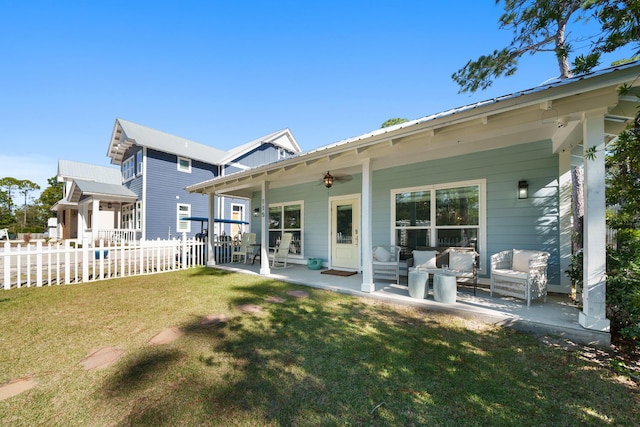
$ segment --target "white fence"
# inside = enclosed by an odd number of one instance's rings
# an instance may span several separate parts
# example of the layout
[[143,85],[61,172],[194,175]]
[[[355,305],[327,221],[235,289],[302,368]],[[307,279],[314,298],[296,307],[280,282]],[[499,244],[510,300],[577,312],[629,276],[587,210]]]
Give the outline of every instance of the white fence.
[[125,277],[184,269],[207,263],[206,241],[184,238],[180,240],[166,240],[127,242],[121,244],[100,242],[99,247],[91,247],[87,241],[82,247],[72,247],[70,242],[44,245],[39,241],[34,244],[12,246],[10,242],[6,242],[0,250],[0,273],[1,287],[5,289],[36,286],[37,287],[63,284],[84,283],[112,278]]

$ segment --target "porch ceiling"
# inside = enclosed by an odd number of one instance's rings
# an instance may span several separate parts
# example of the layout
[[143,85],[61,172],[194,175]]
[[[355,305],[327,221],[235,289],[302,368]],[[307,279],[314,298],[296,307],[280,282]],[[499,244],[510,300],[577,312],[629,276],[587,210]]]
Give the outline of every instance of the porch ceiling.
[[624,96],[618,94],[619,81],[596,88],[557,92],[550,89],[546,97],[527,95],[493,103],[450,114],[442,114],[423,120],[418,120],[406,126],[397,126],[340,142],[278,162],[218,178],[188,187],[191,192],[251,197],[253,192],[260,190],[262,181],[268,181],[271,189],[302,183],[319,182],[328,170],[335,176],[360,173],[363,160],[370,159],[373,170],[456,156],[544,140],[552,140],[554,153],[566,149],[572,150],[581,143],[583,128],[582,123],[586,114],[597,113],[605,116],[605,132],[612,136],[620,133],[637,112],[639,88],[634,86],[631,93]]

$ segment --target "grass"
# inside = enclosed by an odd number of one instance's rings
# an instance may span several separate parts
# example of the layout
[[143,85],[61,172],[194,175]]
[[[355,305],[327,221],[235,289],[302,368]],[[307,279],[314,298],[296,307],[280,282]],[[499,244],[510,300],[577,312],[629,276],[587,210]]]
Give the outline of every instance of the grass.
[[[0,425],[94,425],[98,426],[159,425],[287,426],[292,425],[407,426],[416,425],[640,425],[640,397],[636,383],[574,352],[568,352],[509,329],[330,292],[294,286],[256,276],[234,274],[208,269],[193,270],[75,285],[36,289],[16,289],[0,293],[0,316],[3,326],[0,338],[0,385],[16,378],[32,376],[38,384],[33,389],[0,402]],[[86,371],[78,364],[92,350],[111,345],[127,350],[116,364],[104,370]],[[168,345],[151,345],[147,341],[163,328],[179,326],[185,334]],[[208,326],[199,323],[208,314],[227,314],[228,322]],[[264,309],[257,313],[242,313],[238,304],[258,304]],[[309,291],[309,298],[295,298],[286,293],[293,289]],[[283,303],[267,302],[269,295],[285,298]]]

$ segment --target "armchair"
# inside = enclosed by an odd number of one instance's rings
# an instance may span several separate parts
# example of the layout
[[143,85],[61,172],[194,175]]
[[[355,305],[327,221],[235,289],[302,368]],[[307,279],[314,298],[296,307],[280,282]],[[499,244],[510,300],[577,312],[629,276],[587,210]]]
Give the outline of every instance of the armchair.
[[243,233],[239,246],[235,247],[232,253],[232,262],[235,262],[236,259],[240,260],[241,258],[245,264],[253,250],[252,246],[256,241],[256,233]]
[[399,270],[400,252],[401,248],[398,246],[390,246],[390,250],[388,250],[382,246],[378,246],[373,249],[373,279],[377,278],[387,280],[394,280],[399,284]]
[[292,233],[283,233],[282,237],[278,246],[274,248],[272,264],[272,268],[280,267],[285,268],[287,267],[287,261],[292,239]]
[[531,251],[514,249],[497,253],[491,256],[491,271],[490,294],[496,293],[502,295],[511,296],[526,300],[528,307],[533,298],[543,298],[546,303],[547,287],[547,265],[549,253],[541,251]]

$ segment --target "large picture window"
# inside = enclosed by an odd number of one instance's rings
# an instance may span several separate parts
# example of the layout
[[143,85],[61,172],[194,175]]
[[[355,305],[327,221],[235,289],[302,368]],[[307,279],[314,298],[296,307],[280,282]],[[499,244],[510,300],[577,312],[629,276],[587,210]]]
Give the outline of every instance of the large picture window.
[[486,214],[484,204],[485,180],[443,184],[405,189],[392,190],[392,210],[393,232],[392,241],[402,248],[402,254],[409,255],[415,248],[426,247],[474,247],[478,252],[482,251],[485,244],[484,229]]
[[288,232],[293,235],[289,253],[295,256],[303,257],[303,201],[294,202],[279,204],[274,204],[269,206],[269,246],[274,247],[278,245],[283,233]]

